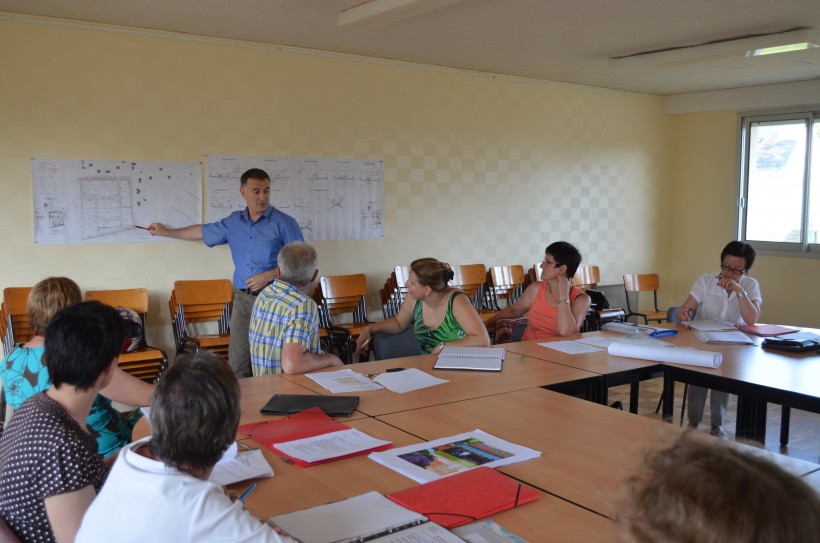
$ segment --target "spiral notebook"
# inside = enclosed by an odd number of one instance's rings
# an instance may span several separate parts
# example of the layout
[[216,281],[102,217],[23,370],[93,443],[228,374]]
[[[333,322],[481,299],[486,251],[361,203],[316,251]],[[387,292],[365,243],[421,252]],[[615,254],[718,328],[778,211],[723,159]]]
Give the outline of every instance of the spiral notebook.
[[433,369],[477,370],[482,371],[501,371],[505,355],[505,350],[501,348],[465,347],[445,346],[439,354]]

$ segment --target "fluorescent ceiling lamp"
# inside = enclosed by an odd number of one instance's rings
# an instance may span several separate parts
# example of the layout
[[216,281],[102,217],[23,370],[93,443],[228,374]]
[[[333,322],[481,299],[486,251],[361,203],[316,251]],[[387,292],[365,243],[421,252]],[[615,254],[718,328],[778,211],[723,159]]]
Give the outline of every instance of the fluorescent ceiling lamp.
[[441,8],[462,0],[370,0],[340,12],[337,17],[337,23],[338,27],[347,26],[355,26],[359,27],[374,26],[391,23]]
[[798,30],[792,31],[685,47],[677,48],[654,52],[643,53],[609,59],[610,69],[624,69],[650,67],[678,67],[732,59],[750,58],[800,52],[820,47],[820,33],[814,30]]

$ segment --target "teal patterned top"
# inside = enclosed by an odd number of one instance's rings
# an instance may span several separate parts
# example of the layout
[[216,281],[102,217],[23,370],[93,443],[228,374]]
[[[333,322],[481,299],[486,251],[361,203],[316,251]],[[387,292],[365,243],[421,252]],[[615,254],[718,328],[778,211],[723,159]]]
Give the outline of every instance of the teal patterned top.
[[[1,362],[0,375],[8,404],[16,410],[30,397],[49,388],[51,384],[47,369],[42,360],[45,350],[44,346],[27,348],[20,344]],[[130,441],[132,429],[140,417],[139,411],[128,417],[114,409],[110,400],[98,394],[95,399],[86,423],[97,442],[99,455],[108,456],[116,452]]]
[[456,296],[461,295],[468,296],[464,292],[457,290],[451,294],[445,316],[441,324],[437,328],[432,329],[425,325],[422,318],[422,302],[417,300],[414,310],[414,333],[421,346],[420,354],[428,354],[440,344],[446,342],[451,342],[466,337],[466,333],[458,322],[453,314],[453,303]]

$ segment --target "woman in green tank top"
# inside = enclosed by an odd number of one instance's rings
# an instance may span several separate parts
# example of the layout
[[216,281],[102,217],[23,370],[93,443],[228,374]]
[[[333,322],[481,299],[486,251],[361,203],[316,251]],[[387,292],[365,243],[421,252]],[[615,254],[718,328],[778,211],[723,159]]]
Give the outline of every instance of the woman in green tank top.
[[460,290],[447,286],[455,275],[449,265],[432,258],[423,258],[413,262],[410,267],[409,278],[406,283],[407,296],[399,312],[395,317],[366,327],[361,333],[357,341],[357,351],[366,351],[369,340],[374,332],[399,333],[412,324],[414,328],[414,333],[421,346],[419,354],[437,353],[446,344],[465,346],[488,347],[490,342],[486,328],[467,295]]

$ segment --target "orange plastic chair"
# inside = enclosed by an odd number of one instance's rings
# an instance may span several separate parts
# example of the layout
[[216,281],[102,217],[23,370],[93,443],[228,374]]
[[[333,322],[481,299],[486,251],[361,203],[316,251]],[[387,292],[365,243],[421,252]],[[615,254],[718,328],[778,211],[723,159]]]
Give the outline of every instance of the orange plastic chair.
[[[662,311],[658,308],[657,293],[660,287],[659,278],[658,274],[626,274],[623,277],[627,303],[627,312],[626,319],[632,316],[638,316],[644,319],[644,324],[648,324],[649,321],[654,321],[661,322],[667,320],[667,310]],[[632,310],[630,302],[629,292],[639,293],[652,290],[654,302],[654,311],[648,311],[644,313]],[[637,296],[636,298],[636,309],[639,308]]]
[[525,278],[523,266],[519,265],[513,265],[511,266],[498,266],[492,267],[488,273],[488,278],[489,292],[493,307],[497,310],[501,309],[499,301],[504,300],[507,306],[515,303],[523,292]]
[[[343,352],[341,353],[348,364],[353,361],[353,352],[355,348],[355,341],[365,326],[371,324],[368,320],[365,299],[367,292],[367,279],[365,274],[353,274],[338,276],[327,276],[321,277],[319,287],[316,292],[316,299],[319,306],[320,320],[321,325],[332,338],[337,338],[339,329],[346,331],[346,336],[342,341]],[[343,315],[349,315],[350,321],[334,323],[333,319]]]
[[[209,350],[227,357],[230,343],[230,306],[233,296],[232,282],[224,278],[215,280],[180,280],[175,282],[169,303],[173,322],[177,352]],[[197,328],[201,328],[204,323],[214,323],[217,327],[217,334],[198,333]]]

